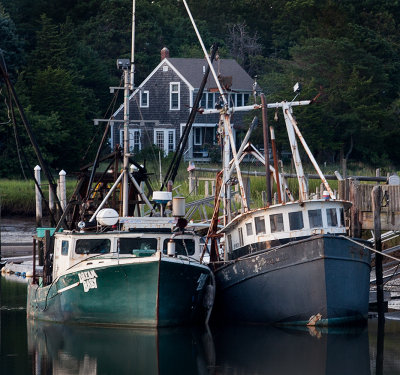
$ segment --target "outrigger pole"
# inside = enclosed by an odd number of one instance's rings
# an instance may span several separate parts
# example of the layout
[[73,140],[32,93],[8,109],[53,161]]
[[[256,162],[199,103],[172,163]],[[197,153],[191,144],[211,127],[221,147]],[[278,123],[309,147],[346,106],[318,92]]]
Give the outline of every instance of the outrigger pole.
[[230,152],[232,151],[234,162],[236,168],[238,181],[242,200],[242,207],[244,212],[248,212],[247,200],[245,192],[238,159],[230,121],[231,110],[214,68],[211,62],[190,10],[187,4],[186,0],[182,0],[186,9],[204,54],[224,103],[223,109],[219,110],[220,118],[220,126],[223,127],[224,141],[223,164],[224,178],[223,182],[224,190],[223,188],[224,208],[224,224],[226,225],[231,219],[231,195],[230,188],[228,185],[229,180],[228,178],[230,166]]

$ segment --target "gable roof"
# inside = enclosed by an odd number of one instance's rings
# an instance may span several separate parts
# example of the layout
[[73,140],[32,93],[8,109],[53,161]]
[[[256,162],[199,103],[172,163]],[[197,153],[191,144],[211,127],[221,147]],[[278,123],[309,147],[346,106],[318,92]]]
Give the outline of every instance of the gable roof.
[[[245,90],[252,91],[254,81],[240,65],[233,59],[220,59],[213,62],[213,66],[217,75],[228,76],[232,76],[232,83],[231,90]],[[205,59],[195,58],[166,58],[185,78],[195,88],[199,88],[204,75],[204,72],[207,67],[207,62]],[[206,90],[218,87],[217,86],[211,72],[210,73],[206,85]]]

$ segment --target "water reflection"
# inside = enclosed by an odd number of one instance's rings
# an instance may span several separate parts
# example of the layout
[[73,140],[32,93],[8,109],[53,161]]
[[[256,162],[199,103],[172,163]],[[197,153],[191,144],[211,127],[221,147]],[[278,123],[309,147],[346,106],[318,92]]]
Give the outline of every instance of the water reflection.
[[224,328],[215,332],[214,337],[215,347],[217,348],[216,363],[219,368],[218,374],[261,374],[265,373],[272,374],[364,374],[370,374],[368,336],[366,328],[325,330],[315,328],[293,329],[271,327],[249,326],[233,326]]
[[324,331],[315,329],[305,330],[291,330],[272,327],[244,326],[212,327],[212,336],[205,330],[190,328],[158,329],[125,329],[73,326],[27,321],[28,349],[33,358],[32,363],[35,375],[50,374],[83,374],[87,375],[121,373],[150,374],[261,374],[265,373],[280,374],[370,374],[368,335],[366,328],[347,330]]
[[[400,374],[400,320],[394,320],[395,314],[385,321],[384,347],[378,348],[378,320],[369,320],[368,327],[352,329],[292,329],[262,326],[212,326],[209,332],[201,328],[141,329],[108,328],[64,325],[26,320],[26,285],[11,278],[0,277],[0,337],[0,373],[9,375],[18,374],[125,374],[211,374],[215,375],[236,374],[370,374]],[[383,359],[383,364],[377,365],[379,354]]]
[[191,328],[151,329],[137,329],[90,327],[53,324],[28,320],[27,324],[28,340],[28,349],[33,358],[33,365],[35,375],[50,374],[61,374],[65,375],[80,374],[90,375],[101,374],[160,374],[202,374],[207,373],[208,369],[214,367],[213,358],[214,349],[207,331]]

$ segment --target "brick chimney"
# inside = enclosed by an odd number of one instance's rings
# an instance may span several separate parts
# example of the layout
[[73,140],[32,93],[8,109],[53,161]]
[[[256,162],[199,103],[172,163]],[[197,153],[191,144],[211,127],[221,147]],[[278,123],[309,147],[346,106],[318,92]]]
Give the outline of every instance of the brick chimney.
[[165,59],[165,58],[169,58],[170,57],[169,54],[169,49],[166,47],[164,47],[161,51],[161,61]]

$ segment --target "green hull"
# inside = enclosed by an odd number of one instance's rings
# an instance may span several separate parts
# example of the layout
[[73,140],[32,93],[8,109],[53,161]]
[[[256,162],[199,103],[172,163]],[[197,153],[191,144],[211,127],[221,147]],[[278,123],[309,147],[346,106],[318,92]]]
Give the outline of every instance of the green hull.
[[210,271],[207,267],[194,263],[185,263],[177,259],[157,258],[144,262],[137,262],[133,261],[128,264],[118,264],[72,272],[62,276],[49,286],[41,287],[32,284],[28,285],[27,310],[28,317],[44,320],[82,324],[116,325],[160,327],[190,324],[204,319],[206,313],[202,303],[210,275]]

